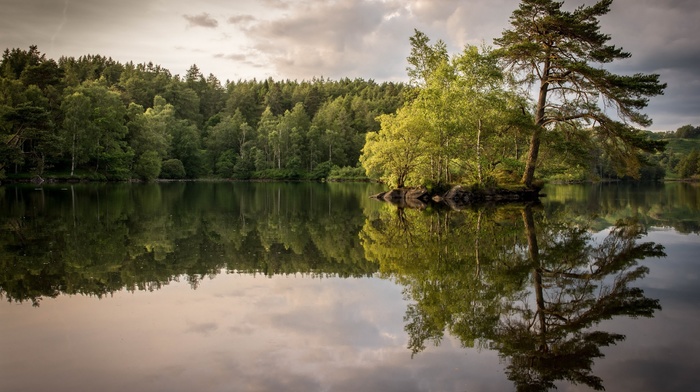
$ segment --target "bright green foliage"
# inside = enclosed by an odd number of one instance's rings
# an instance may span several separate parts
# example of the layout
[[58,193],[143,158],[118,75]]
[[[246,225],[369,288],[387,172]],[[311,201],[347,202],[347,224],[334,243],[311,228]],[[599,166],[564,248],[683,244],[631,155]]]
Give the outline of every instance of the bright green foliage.
[[[368,134],[361,161],[369,176],[377,178],[396,186],[448,184],[461,181],[480,184],[511,180],[511,171],[518,168],[512,162],[517,161],[522,139],[523,129],[527,129],[529,119],[522,109],[527,103],[508,87],[506,75],[498,68],[497,59],[490,50],[467,46],[462,53],[450,60],[440,55],[443,61],[439,63],[426,62],[433,67],[420,73],[428,77],[417,91],[416,98],[398,111],[396,116],[379,116],[381,131]],[[421,47],[414,47],[413,56],[432,57],[434,52],[442,53],[439,42],[435,47],[428,46],[421,32],[411,42],[419,42]]]
[[[628,58],[630,54],[613,45],[609,45],[610,36],[600,32],[599,19],[609,12],[612,0],[601,0],[590,6],[583,5],[572,11],[562,11],[563,2],[548,0],[522,0],[518,9],[513,12],[511,19],[511,28],[505,31],[495,42],[500,45],[504,63],[523,77],[522,83],[536,91],[532,133],[525,172],[521,181],[528,186],[532,185],[543,135],[558,124],[590,129],[590,137],[610,156],[620,173],[636,175],[640,169],[639,151],[661,151],[663,144],[646,139],[642,132],[634,129],[628,124],[651,125],[651,120],[640,111],[647,106],[649,98],[663,93],[666,85],[659,82],[659,75],[652,74],[616,75],[599,66],[616,60]],[[621,120],[616,120],[607,114],[606,108],[614,108]]]
[[347,107],[349,103],[345,98],[339,97],[333,100],[329,100],[320,107],[313,120],[312,124],[320,130],[320,142],[322,150],[321,157],[339,166],[343,166],[352,165],[357,162],[359,155],[358,153],[362,146],[363,142],[363,136],[356,132],[352,125],[353,121],[350,112]]
[[365,169],[368,177],[373,178],[378,178],[391,186],[402,187],[406,185],[415,185],[417,181],[417,168],[423,163],[424,155],[422,140],[429,130],[429,125],[424,115],[414,112],[412,107],[408,106],[398,110],[397,115],[384,115],[379,117],[381,128],[380,132],[369,132],[359,161]]
[[418,30],[414,30],[414,35],[409,39],[412,47],[411,52],[407,59],[408,64],[407,71],[411,84],[418,86],[425,86],[433,72],[443,63],[449,60],[445,43],[440,40],[433,45],[429,45],[430,39],[426,34]]
[[[207,77],[194,64],[183,77],[175,76],[157,64],[122,63],[97,55],[48,59],[35,48],[6,50],[0,63],[0,173],[19,177],[36,174],[59,177],[64,173],[109,179],[150,178],[158,160],[179,160],[188,178],[215,176],[243,178],[315,178],[327,176],[331,167],[357,167],[368,134],[380,131],[380,118],[393,130],[380,137],[370,136],[374,144],[365,151],[382,150],[377,143],[404,128],[420,126],[420,155],[411,165],[411,174],[388,174],[373,157],[363,157],[376,176],[415,185],[460,182],[492,183],[512,181],[523,172],[523,150],[532,134],[543,141],[541,173],[554,176],[614,176],[616,171],[641,168],[640,150],[655,150],[661,143],[649,143],[641,133],[599,117],[592,104],[599,95],[595,88],[609,87],[602,96],[619,107],[628,120],[645,122],[638,112],[650,97],[663,89],[654,76],[619,77],[588,65],[625,54],[605,47],[605,37],[597,33],[596,18],[607,11],[608,1],[570,13],[558,10],[559,3],[527,0],[513,18],[518,34],[505,34],[501,41],[515,45],[511,52],[505,44],[501,52],[519,76],[526,76],[528,60],[515,54],[538,55],[531,42],[547,43],[547,37],[560,44],[551,77],[561,72],[566,82],[582,86],[584,101],[569,100],[573,106],[557,106],[563,100],[549,100],[555,110],[540,118],[550,121],[539,128],[528,107],[509,84],[514,75],[503,70],[490,50],[470,47],[450,59],[443,41],[432,42],[418,30],[410,40],[412,49],[407,61],[412,86],[355,79],[293,81],[255,80],[220,83],[212,74]],[[535,35],[525,43],[510,40],[527,34],[526,13],[552,31],[545,38]],[[682,156],[671,155],[647,160],[675,168]],[[595,39],[586,44],[565,37],[571,32],[586,33]],[[567,85],[550,82],[547,97],[562,97],[557,90]],[[379,116],[396,114],[408,98],[405,112],[393,119]],[[571,31],[556,30],[570,23]],[[566,50],[575,55],[565,62]],[[544,60],[540,55],[531,64]]]

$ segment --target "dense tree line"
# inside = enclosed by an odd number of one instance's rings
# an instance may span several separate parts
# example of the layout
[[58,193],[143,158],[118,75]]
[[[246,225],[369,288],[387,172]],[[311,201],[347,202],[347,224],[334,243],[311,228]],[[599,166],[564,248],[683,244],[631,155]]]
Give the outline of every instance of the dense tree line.
[[124,180],[129,179],[232,177],[245,179],[257,176],[275,178],[326,177],[332,167],[356,167],[366,132],[378,129],[377,116],[393,112],[404,102],[404,84],[357,79],[296,81],[252,80],[222,83],[212,74],[205,77],[195,64],[183,76],[172,75],[168,70],[153,64],[122,63],[97,55],[49,59],[33,45],[28,49],[5,49],[0,64],[0,175],[31,176],[51,174],[59,177]]

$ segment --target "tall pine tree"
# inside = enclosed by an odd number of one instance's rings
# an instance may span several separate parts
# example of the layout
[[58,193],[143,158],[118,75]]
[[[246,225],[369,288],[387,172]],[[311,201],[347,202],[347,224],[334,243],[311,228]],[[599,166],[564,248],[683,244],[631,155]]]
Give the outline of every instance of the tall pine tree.
[[[599,18],[609,12],[613,0],[600,0],[591,6],[581,6],[572,11],[562,10],[563,2],[548,0],[523,0],[511,16],[511,28],[505,31],[495,42],[501,47],[503,58],[507,65],[523,76],[522,82],[536,93],[534,123],[525,170],[522,181],[527,187],[532,185],[541,142],[545,133],[559,123],[566,123],[591,130],[591,135],[615,161],[619,172],[635,176],[640,166],[639,151],[657,151],[663,149],[663,143],[651,141],[631,125],[650,126],[651,120],[640,111],[647,106],[650,97],[662,94],[667,84],[660,83],[658,74],[616,75],[603,68],[603,64],[630,57],[629,53],[613,45],[609,45],[610,36],[600,32]],[[615,118],[610,116],[611,111],[619,115]]]

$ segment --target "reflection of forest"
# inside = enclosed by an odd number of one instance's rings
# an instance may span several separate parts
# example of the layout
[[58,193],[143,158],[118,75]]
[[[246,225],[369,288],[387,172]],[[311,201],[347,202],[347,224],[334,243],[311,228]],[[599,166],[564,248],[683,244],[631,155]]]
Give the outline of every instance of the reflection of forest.
[[629,285],[649,272],[647,268],[636,264],[644,258],[664,256],[663,246],[637,242],[645,234],[643,225],[633,220],[619,221],[602,242],[594,244],[587,228],[574,224],[564,215],[546,215],[543,210],[527,205],[428,213],[423,211],[401,209],[388,205],[379,215],[367,220],[360,234],[367,258],[379,263],[381,274],[404,285],[406,295],[411,301],[405,317],[410,349],[416,354],[424,350],[427,343],[439,344],[446,330],[468,347],[487,347],[497,350],[507,364],[506,373],[519,390],[545,390],[555,387],[555,381],[564,380],[602,390],[602,381],[592,373],[593,359],[602,357],[601,348],[625,339],[623,335],[596,330],[598,322],[621,315],[651,317],[660,306],[657,300],[646,298],[641,290]]
[[364,221],[356,191],[348,191],[343,184],[309,184],[174,183],[166,184],[75,186],[68,185],[40,188],[0,187],[0,294],[9,300],[38,302],[42,297],[54,297],[60,294],[84,294],[101,296],[119,290],[153,290],[183,276],[195,287],[203,277],[224,271],[267,275],[300,273],[315,276],[367,276],[376,272],[377,266],[365,260],[357,235]]
[[548,186],[545,190],[547,197],[543,200],[549,212],[565,213],[573,219],[585,219],[592,229],[602,230],[627,217],[633,217],[648,227],[654,226],[671,227],[681,233],[700,233],[700,186],[695,183],[625,183]]

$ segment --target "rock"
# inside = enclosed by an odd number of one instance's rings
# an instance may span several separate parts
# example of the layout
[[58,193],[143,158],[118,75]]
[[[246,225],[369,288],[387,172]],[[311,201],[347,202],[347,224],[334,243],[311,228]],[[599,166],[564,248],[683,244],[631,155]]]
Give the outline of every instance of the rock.
[[451,188],[448,192],[443,195],[443,199],[450,200],[458,202],[467,201],[469,198],[468,191],[463,187],[458,185]]
[[496,203],[520,201],[533,201],[539,198],[539,189],[517,188],[503,189],[505,188],[483,189],[471,187],[455,186],[442,195],[431,194],[426,188],[404,188],[394,189],[388,192],[380,193],[371,197],[377,199],[393,203],[402,207],[417,208],[426,208],[429,203],[434,203],[443,204],[453,209],[458,210],[466,207],[471,204],[482,202]]
[[390,191],[385,193],[382,197],[385,201],[398,201],[405,200],[405,193],[406,193],[405,189],[401,188],[399,189],[394,189]]
[[385,192],[380,192],[380,193],[373,195],[370,196],[370,198],[380,200],[382,200],[384,195],[387,193]]
[[428,192],[426,188],[411,188],[406,191],[404,198],[407,200],[419,200],[424,202],[430,200],[432,195]]

